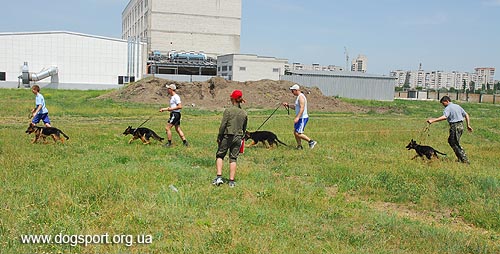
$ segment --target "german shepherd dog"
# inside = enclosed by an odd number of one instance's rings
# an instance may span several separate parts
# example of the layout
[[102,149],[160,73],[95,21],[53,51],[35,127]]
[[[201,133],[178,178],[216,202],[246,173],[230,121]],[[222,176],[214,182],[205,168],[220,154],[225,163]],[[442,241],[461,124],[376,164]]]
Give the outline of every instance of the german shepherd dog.
[[411,159],[415,159],[418,156],[423,158],[424,154],[429,160],[434,156],[437,158],[439,158],[437,154],[446,155],[445,153],[440,152],[433,148],[429,146],[423,146],[419,145],[412,139],[408,145],[406,147],[408,150],[415,149],[415,150],[417,154]]
[[288,146],[286,144],[279,140],[275,134],[269,131],[261,131],[249,132],[247,131],[244,138],[246,142],[248,139],[252,139],[252,143],[247,146],[248,147],[254,146],[261,142],[268,148],[273,146],[275,143],[277,147],[279,143],[286,146]]
[[161,142],[165,139],[158,135],[152,130],[148,128],[142,127],[135,129],[131,127],[133,126],[128,126],[124,132],[123,131],[123,135],[126,135],[131,134],[133,137],[129,140],[128,144],[130,144],[133,140],[138,139],[142,139],[140,140],[144,143],[142,144],[148,144],[150,143],[150,139],[151,137],[160,142]]
[[[68,139],[69,141],[69,136],[68,136],[59,129],[54,127],[39,127],[32,124],[30,124],[25,132],[28,134],[34,133],[36,135],[35,136],[31,143],[35,143],[36,142],[41,138],[43,139],[46,144],[46,137],[50,136],[53,138],[54,142],[58,142],[56,141],[59,140],[63,143],[64,143],[64,138]],[[61,135],[65,137],[63,138],[61,136]]]

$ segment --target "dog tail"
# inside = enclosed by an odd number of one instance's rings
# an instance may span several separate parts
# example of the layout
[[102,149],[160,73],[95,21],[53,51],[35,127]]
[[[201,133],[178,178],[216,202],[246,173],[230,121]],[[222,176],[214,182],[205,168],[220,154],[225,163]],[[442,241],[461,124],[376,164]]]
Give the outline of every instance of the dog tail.
[[66,134],[61,131],[60,131],[63,136],[68,140],[70,139],[70,137],[66,135]]
[[288,145],[284,143],[277,138],[276,137],[276,141],[277,141],[281,144],[285,146],[289,146]]
[[447,155],[447,154],[440,152],[436,150],[435,151],[435,152],[440,154],[443,155]]
[[161,142],[165,139],[163,138],[158,135],[153,131],[152,134],[153,138]]

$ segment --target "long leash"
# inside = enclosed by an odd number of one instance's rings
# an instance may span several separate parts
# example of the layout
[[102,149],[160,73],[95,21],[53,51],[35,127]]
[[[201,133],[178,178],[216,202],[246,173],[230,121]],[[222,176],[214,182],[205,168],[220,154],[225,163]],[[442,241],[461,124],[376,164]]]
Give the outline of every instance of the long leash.
[[256,131],[257,131],[268,121],[281,106],[280,104],[269,116],[257,129]]
[[427,123],[426,124],[421,130],[419,133],[419,139],[422,139],[418,141],[421,143],[424,143],[426,139],[426,138],[430,136],[430,125],[432,124]]
[[135,129],[142,127],[140,126],[142,126],[152,118],[152,116],[151,116],[140,125]]

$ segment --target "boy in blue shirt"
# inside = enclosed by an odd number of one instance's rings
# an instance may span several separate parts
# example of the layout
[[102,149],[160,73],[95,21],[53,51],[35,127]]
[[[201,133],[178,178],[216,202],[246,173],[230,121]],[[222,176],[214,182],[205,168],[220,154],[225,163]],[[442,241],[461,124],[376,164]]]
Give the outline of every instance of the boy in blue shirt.
[[48,114],[48,109],[47,109],[45,104],[45,100],[43,96],[40,92],[40,87],[37,85],[33,85],[32,90],[33,94],[35,94],[36,107],[31,111],[33,118],[32,116],[31,124],[34,125],[38,124],[41,119],[44,123],[46,128],[47,127],[51,127],[50,122],[50,120]]

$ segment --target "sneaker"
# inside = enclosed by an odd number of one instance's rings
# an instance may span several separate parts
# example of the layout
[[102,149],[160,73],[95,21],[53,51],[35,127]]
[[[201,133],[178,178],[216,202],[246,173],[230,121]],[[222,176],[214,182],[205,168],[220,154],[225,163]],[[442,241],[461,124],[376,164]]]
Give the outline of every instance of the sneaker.
[[186,140],[184,143],[183,141],[183,145],[187,147],[189,146],[189,144]]
[[230,188],[234,188],[235,186],[235,182],[233,181],[229,181],[229,186]]
[[224,183],[223,179],[221,177],[217,177],[213,180],[212,184],[216,186],[219,186]]
[[310,140],[309,143],[309,148],[312,149],[314,148],[317,143],[316,141],[312,140]]
[[166,143],[162,146],[165,147],[172,147],[172,143]]
[[300,145],[299,145],[295,148],[298,150],[303,150],[303,147]]

